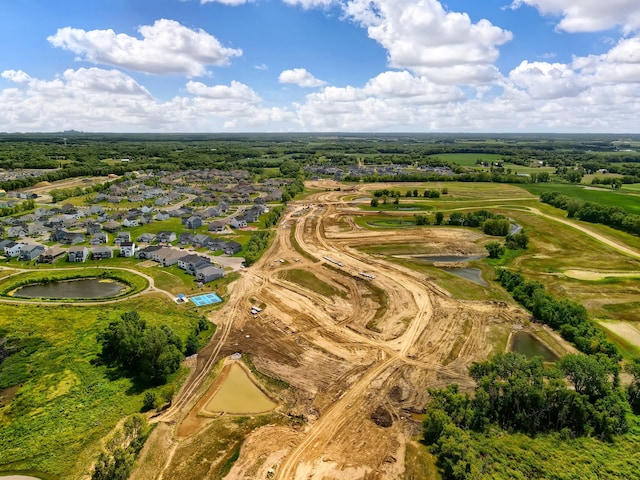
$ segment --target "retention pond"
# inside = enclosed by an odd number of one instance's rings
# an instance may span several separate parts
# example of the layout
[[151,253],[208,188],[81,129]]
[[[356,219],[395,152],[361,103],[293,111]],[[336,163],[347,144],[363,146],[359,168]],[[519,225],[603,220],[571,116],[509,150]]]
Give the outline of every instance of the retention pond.
[[235,415],[256,414],[265,413],[274,409],[276,405],[257,385],[247,372],[237,363],[233,363],[229,366],[227,371],[221,374],[221,381],[214,394],[204,408],[205,413],[215,414],[216,413],[223,413]]
[[510,343],[510,350],[514,352],[520,353],[530,358],[537,356],[541,356],[545,361],[554,362],[558,360],[558,356],[534,336],[524,331],[518,331],[512,335]]
[[114,297],[123,293],[127,286],[120,282],[109,279],[87,278],[83,279],[54,282],[40,283],[24,286],[17,289],[12,295],[16,297],[60,299],[85,299]]

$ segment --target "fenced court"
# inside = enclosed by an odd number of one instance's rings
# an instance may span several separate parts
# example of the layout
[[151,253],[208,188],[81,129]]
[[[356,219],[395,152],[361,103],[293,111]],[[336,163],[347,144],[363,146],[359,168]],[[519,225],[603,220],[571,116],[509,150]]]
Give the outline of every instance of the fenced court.
[[214,304],[222,302],[222,300],[217,294],[213,293],[208,293],[200,295],[191,297],[190,296],[190,300],[197,306],[202,306]]

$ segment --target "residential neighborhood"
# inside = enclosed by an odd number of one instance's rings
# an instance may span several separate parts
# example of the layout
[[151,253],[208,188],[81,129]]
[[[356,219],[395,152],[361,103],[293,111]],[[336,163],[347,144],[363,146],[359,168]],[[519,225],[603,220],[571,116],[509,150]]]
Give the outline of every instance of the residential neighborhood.
[[255,229],[261,215],[270,211],[267,202],[279,201],[282,194],[282,182],[266,181],[260,185],[251,183],[248,172],[242,170],[224,171],[213,169],[185,171],[179,173],[143,171],[130,174],[109,183],[103,191],[83,199],[84,205],[67,200],[58,204],[37,203],[34,212],[18,216],[9,216],[2,219],[3,238],[0,242],[0,251],[7,260],[51,264],[63,260],[72,263],[103,260],[117,257],[150,260],[163,267],[176,265],[190,275],[199,283],[206,283],[224,276],[224,268],[216,262],[216,257],[239,255],[242,250],[242,243],[236,240],[240,232]]

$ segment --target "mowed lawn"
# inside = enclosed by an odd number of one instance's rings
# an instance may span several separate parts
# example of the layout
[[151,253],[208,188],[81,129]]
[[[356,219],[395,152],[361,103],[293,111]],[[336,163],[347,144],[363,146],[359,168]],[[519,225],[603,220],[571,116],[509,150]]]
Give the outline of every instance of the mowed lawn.
[[[28,470],[42,472],[62,478],[81,478],[95,459],[102,440],[123,416],[140,411],[144,392],[137,390],[129,379],[120,378],[104,366],[95,363],[100,348],[96,340],[96,334],[125,311],[136,310],[149,325],[169,324],[183,341],[197,321],[197,314],[181,308],[163,297],[145,297],[120,303],[98,306],[64,306],[12,305],[0,303],[0,338],[9,337],[9,345],[19,345],[19,350],[4,361],[0,369],[0,470]],[[156,389],[159,397],[173,386],[169,385]]]

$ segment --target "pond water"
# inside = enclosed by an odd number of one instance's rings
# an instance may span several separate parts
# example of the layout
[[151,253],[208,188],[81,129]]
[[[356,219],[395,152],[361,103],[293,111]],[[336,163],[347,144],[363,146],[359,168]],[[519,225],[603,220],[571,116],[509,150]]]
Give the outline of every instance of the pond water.
[[482,271],[477,268],[445,268],[446,271],[452,274],[468,280],[482,286],[488,286],[488,284],[482,277]]
[[558,356],[554,353],[545,345],[532,335],[526,332],[519,331],[512,334],[510,345],[510,350],[514,352],[520,353],[530,358],[537,356],[541,356],[546,361],[554,362],[558,360]]
[[123,292],[126,288],[125,284],[109,279],[88,278],[84,279],[28,285],[20,288],[15,291],[14,296],[33,298],[73,299],[82,298],[104,298],[117,296]]
[[205,411],[210,412],[233,414],[255,414],[264,413],[273,410],[276,404],[267,397],[257,386],[252,380],[244,369],[238,363],[232,363],[227,374],[218,390],[205,407]]

